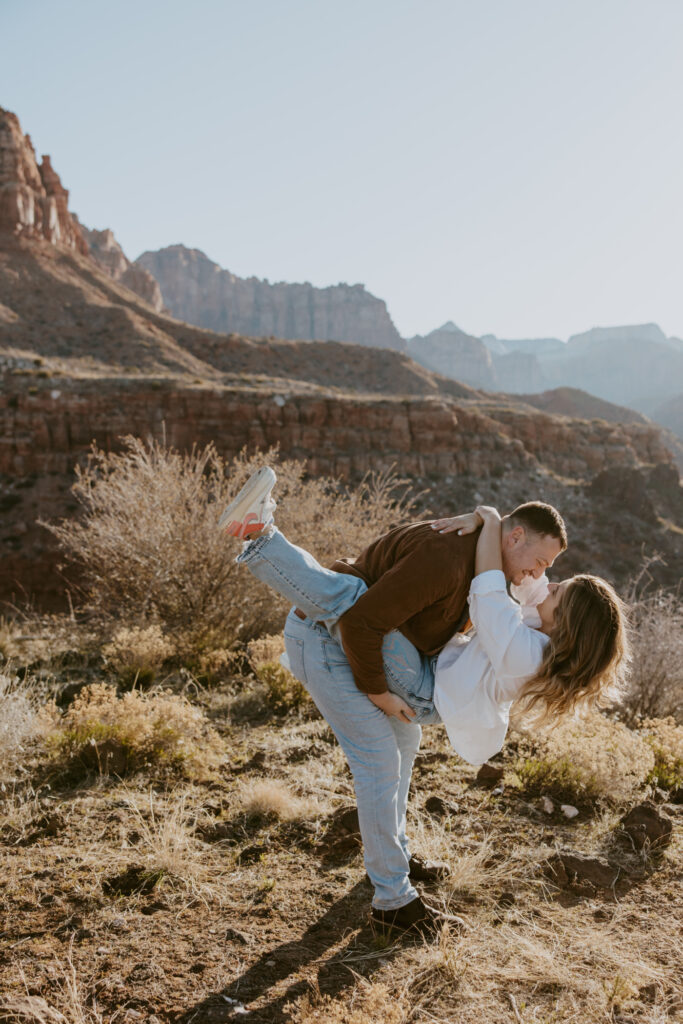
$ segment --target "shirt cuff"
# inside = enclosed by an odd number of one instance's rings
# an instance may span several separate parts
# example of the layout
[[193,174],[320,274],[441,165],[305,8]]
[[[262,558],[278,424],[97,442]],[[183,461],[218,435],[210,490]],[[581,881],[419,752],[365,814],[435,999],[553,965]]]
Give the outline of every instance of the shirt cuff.
[[479,595],[488,593],[494,591],[501,591],[506,592],[507,588],[506,582],[504,574],[501,570],[490,570],[479,574],[473,578],[470,588],[470,595]]

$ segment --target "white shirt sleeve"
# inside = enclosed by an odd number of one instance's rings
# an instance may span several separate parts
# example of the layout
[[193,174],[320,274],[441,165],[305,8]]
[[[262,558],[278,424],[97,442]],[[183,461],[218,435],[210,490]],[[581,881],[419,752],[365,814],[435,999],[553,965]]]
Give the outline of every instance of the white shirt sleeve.
[[524,623],[522,606],[511,599],[507,594],[505,577],[500,570],[492,570],[480,574],[473,579],[470,589],[469,602],[470,616],[477,632],[477,637],[492,665],[496,678],[500,680],[510,677],[532,677],[541,663],[543,650],[548,640],[545,636]]

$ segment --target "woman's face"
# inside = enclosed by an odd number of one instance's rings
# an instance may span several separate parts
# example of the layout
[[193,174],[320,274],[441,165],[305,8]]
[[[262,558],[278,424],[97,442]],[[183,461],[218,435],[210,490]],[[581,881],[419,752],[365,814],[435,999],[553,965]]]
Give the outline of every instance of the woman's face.
[[546,629],[551,628],[554,622],[555,613],[558,606],[565,591],[574,578],[571,577],[558,583],[549,583],[549,594],[542,603],[537,606],[537,610],[541,618],[542,627]]

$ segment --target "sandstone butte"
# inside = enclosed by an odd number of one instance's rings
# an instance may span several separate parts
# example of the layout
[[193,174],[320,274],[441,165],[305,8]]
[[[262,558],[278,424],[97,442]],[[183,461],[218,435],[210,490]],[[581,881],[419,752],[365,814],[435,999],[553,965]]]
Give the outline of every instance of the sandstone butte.
[[[356,479],[368,471],[390,467],[421,482],[436,484],[442,511],[488,487],[504,502],[533,485],[538,496],[584,509],[583,487],[607,469],[629,469],[647,493],[647,529],[676,570],[682,556],[679,536],[661,524],[677,515],[681,491],[667,437],[649,421],[625,423],[557,416],[505,395],[482,393],[417,365],[405,353],[342,343],[249,338],[190,326],[160,311],[158,294],[143,285],[144,296],[129,289],[128,263],[107,233],[85,233],[68,209],[68,195],[46,157],[38,168],[33,148],[15,116],[0,110],[0,416],[0,488],[2,572],[0,600],[31,598],[56,608],[65,595],[51,538],[35,520],[73,514],[73,468],[93,442],[106,449],[116,448],[124,434],[158,438],[182,450],[213,441],[224,456],[279,443],[282,454],[306,460],[309,472]],[[640,552],[641,501],[634,510],[623,558],[625,565]],[[600,502],[610,501],[610,478],[595,492]],[[99,250],[99,262],[90,254],[88,242]]]

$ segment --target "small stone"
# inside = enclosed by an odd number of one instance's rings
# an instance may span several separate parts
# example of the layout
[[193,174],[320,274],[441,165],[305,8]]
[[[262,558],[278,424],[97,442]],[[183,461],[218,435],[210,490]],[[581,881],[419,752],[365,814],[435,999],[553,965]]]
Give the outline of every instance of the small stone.
[[542,796],[542,807],[543,811],[547,814],[552,814],[554,811],[554,803],[550,797],[546,796]]
[[572,805],[562,804],[561,809],[562,813],[569,819],[575,818],[579,813],[578,809]]
[[476,780],[477,784],[490,788],[495,787],[503,778],[505,770],[502,766],[485,763],[479,769],[477,773]]
[[265,854],[269,851],[269,846],[260,843],[256,843],[243,848],[237,856],[238,863],[242,864],[251,863],[257,861]]
[[249,937],[244,933],[233,927],[228,927],[225,933],[225,941],[234,941],[244,945],[249,944]]
[[441,817],[458,813],[460,809],[458,804],[435,795],[433,795],[426,800],[424,806],[426,811],[430,814]]

